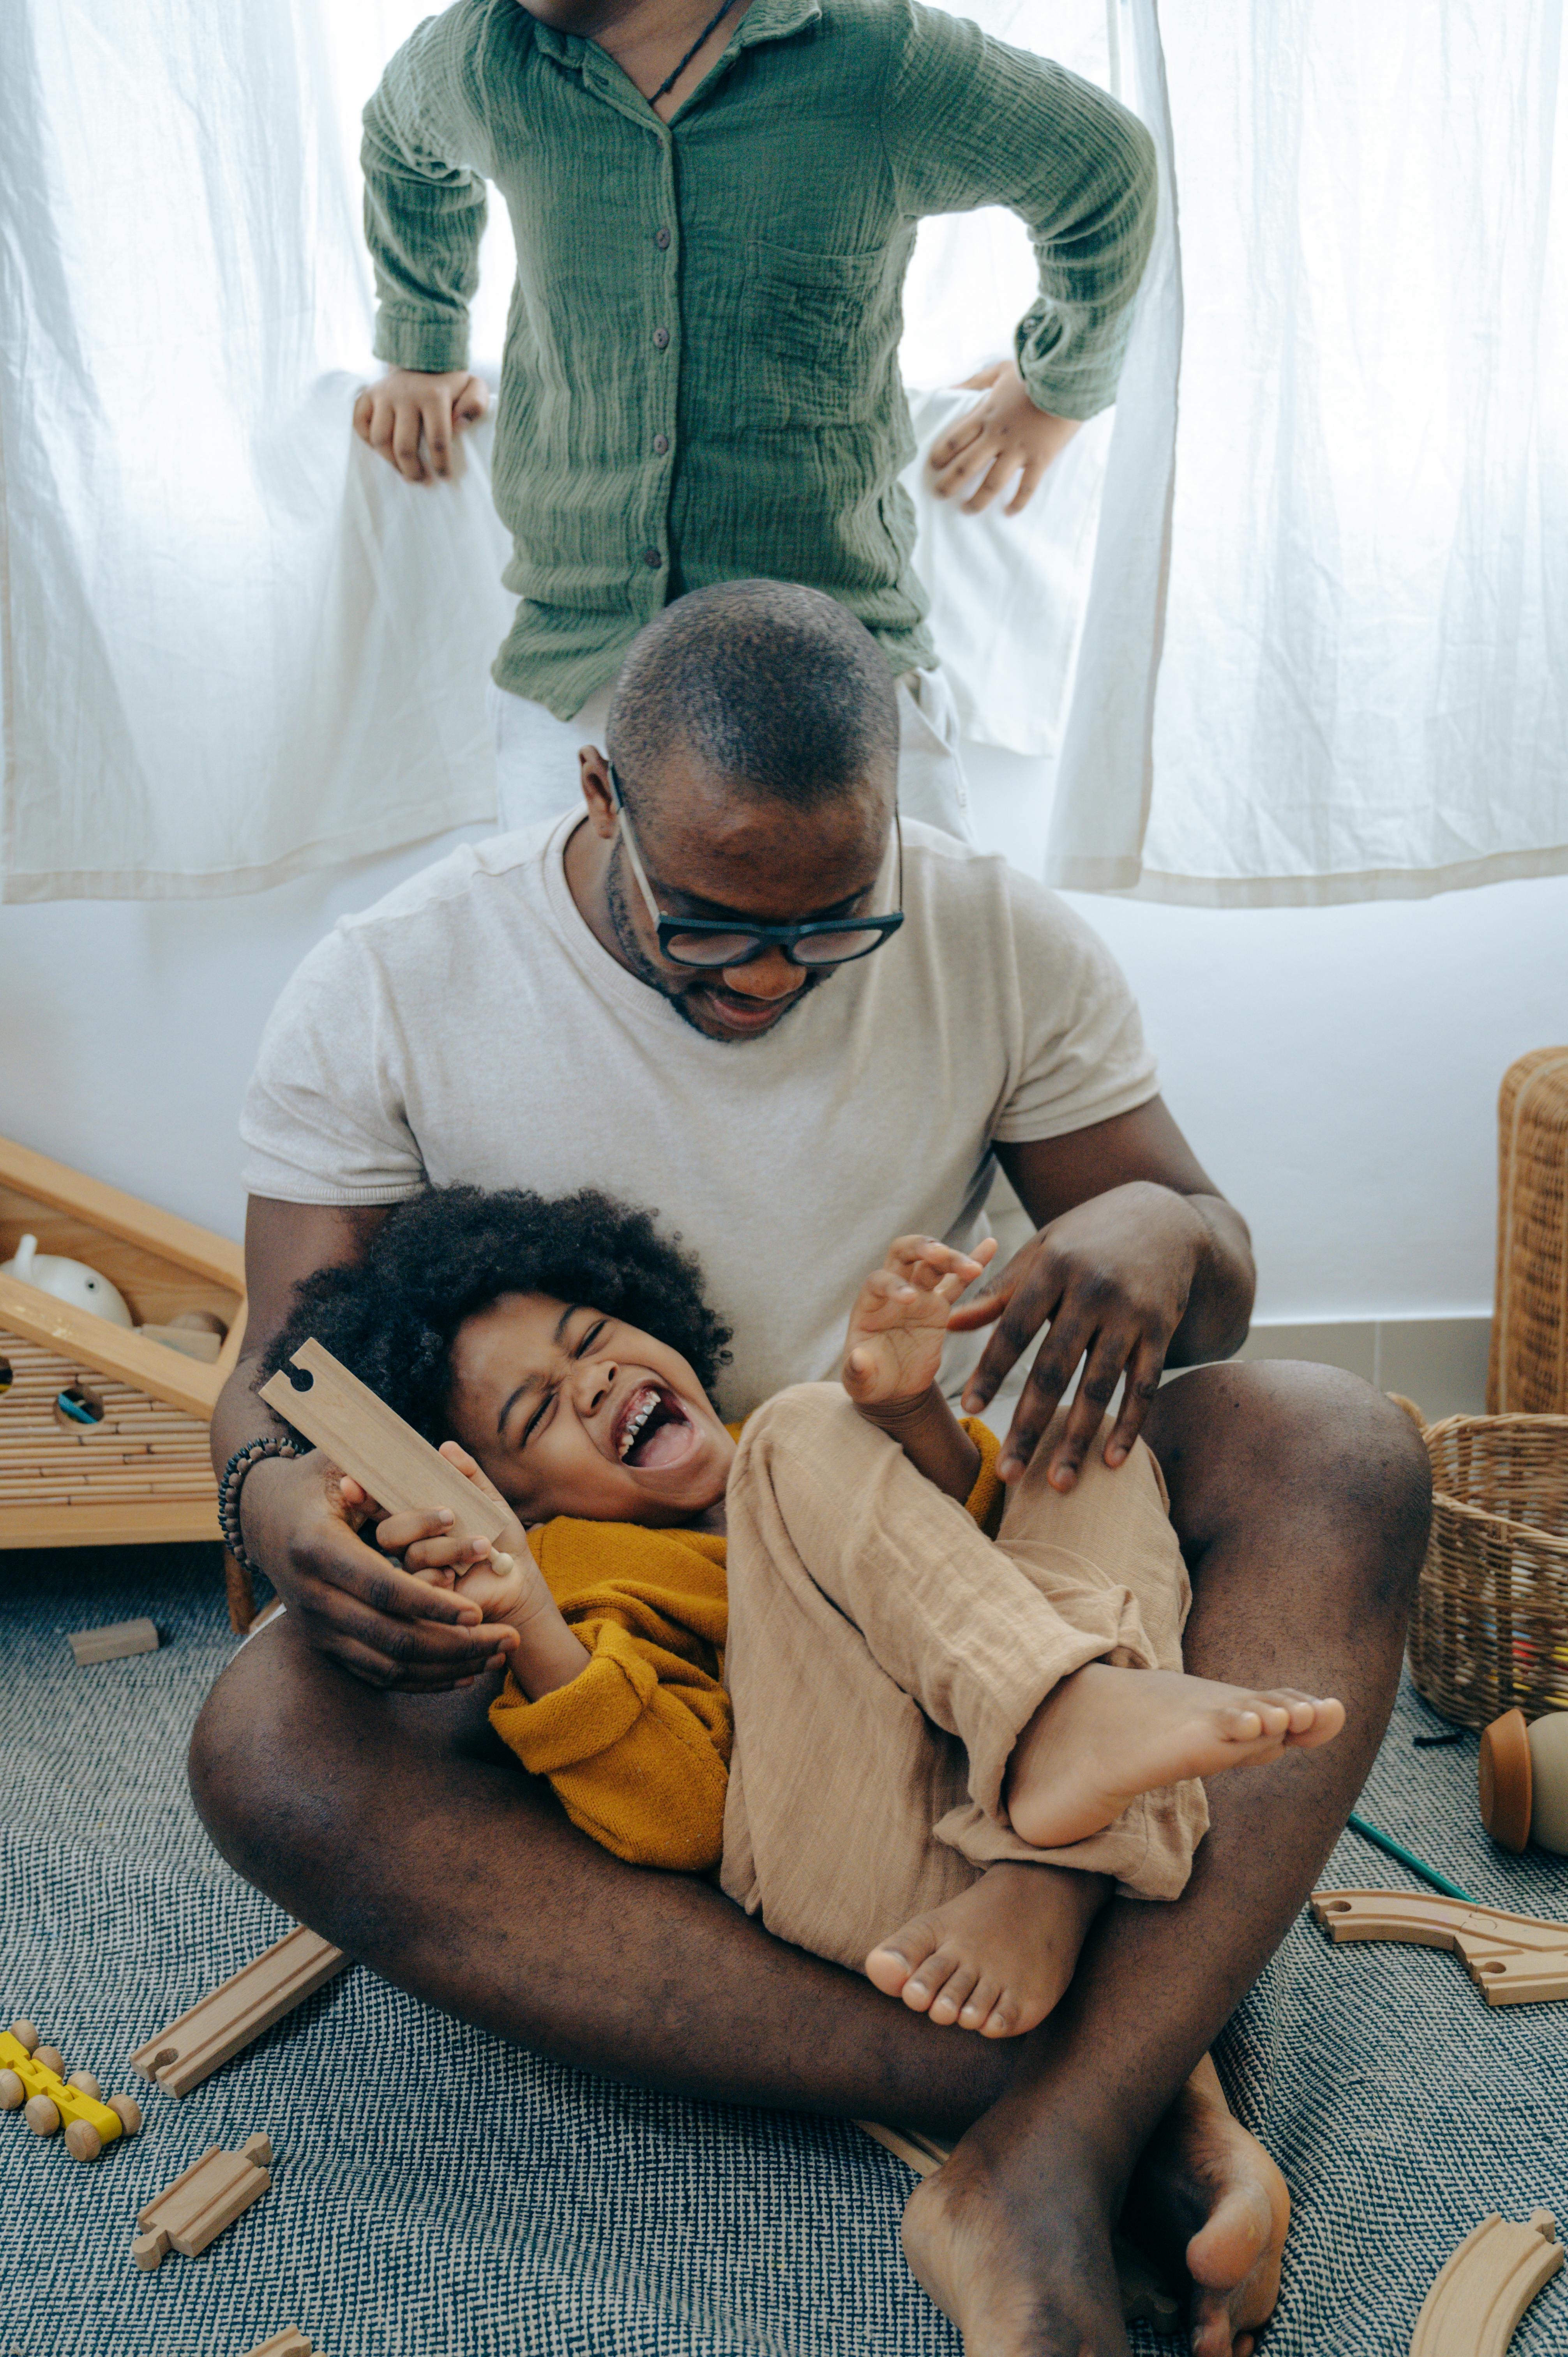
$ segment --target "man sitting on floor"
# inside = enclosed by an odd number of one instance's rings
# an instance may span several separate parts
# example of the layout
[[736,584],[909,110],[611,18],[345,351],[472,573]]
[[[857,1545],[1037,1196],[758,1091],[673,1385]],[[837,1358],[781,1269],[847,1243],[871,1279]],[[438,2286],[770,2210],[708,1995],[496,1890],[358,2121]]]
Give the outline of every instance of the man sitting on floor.
[[[1425,1457],[1408,1421],[1362,1383],[1320,1368],[1205,1366],[1161,1391],[1161,1369],[1231,1351],[1245,1333],[1253,1282],[1246,1235],[1161,1104],[1127,987],[1098,939],[1037,885],[929,830],[893,823],[897,733],[888,667],[862,628],[823,596],[742,582],[670,606],[634,642],[618,681],[604,752],[584,749],[582,814],[448,857],[332,934],[295,974],[270,1024],[248,1106],[250,1352],[213,1419],[215,1456],[250,1458],[238,1496],[244,1545],[291,1608],[219,1681],[192,1744],[197,1802],[224,1854],[285,1906],[403,1987],[542,2052],[688,2094],[867,2115],[961,2135],[951,2160],[910,2201],[905,2240],[919,2276],[980,2352],[1126,2357],[1109,2235],[1131,2188],[1145,2231],[1193,2276],[1197,2357],[1245,2357],[1276,2292],[1284,2189],[1195,2067],[1292,1921],[1353,1803],[1390,1712],[1428,1507]],[[1052,1445],[1051,1480],[1068,1489],[1123,1376],[1105,1463],[1122,1464],[1140,1432],[1160,1462],[1195,1593],[1185,1658],[1197,1674],[1338,1694],[1349,1721],[1339,1742],[1214,1786],[1209,1838],[1179,1902],[1106,1909],[1062,2006],[1026,2040],[950,2038],[837,1967],[773,1941],[703,1882],[632,1870],[587,1841],[500,1754],[485,1716],[511,1634],[405,1574],[355,1534],[319,1458],[250,1454],[279,1433],[251,1385],[300,1276],[361,1254],[389,1206],[434,1179],[563,1192],[588,1183],[650,1207],[703,1255],[714,1307],[736,1335],[725,1413],[831,1372],[861,1270],[894,1228],[970,1244],[998,1160],[1039,1232],[987,1287],[1007,1300],[984,1348],[947,1371],[977,1412],[1047,1326],[1002,1452],[1015,1480],[1082,1362],[1078,1400]]]

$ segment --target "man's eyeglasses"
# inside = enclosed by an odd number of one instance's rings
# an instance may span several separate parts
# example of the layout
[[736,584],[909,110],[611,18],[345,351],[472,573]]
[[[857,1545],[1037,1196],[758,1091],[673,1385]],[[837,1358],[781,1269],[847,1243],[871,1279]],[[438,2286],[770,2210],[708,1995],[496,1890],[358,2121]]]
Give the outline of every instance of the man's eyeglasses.
[[[711,970],[744,966],[777,947],[790,964],[817,969],[850,962],[872,953],[897,931],[905,920],[901,907],[886,914],[820,920],[782,925],[744,925],[732,919],[703,920],[666,915],[658,907],[638,850],[621,786],[613,764],[608,764],[608,774],[622,839],[630,866],[657,932],[660,953],[671,963]],[[902,900],[902,836],[896,813],[897,845],[897,899]]]

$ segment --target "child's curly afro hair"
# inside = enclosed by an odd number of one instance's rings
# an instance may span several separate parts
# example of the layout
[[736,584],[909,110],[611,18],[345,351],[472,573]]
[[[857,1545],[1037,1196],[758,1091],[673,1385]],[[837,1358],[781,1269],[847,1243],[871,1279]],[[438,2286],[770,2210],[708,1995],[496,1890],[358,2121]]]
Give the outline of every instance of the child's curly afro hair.
[[297,1286],[290,1317],[263,1356],[263,1379],[278,1370],[312,1336],[434,1444],[449,1437],[450,1351],[462,1323],[506,1294],[537,1294],[593,1308],[653,1335],[685,1357],[707,1391],[728,1359],[729,1332],[703,1301],[700,1265],[677,1242],[660,1236],[651,1215],[587,1189],[554,1200],[523,1189],[495,1190],[456,1185],[431,1189],[399,1204],[381,1226],[360,1263],[318,1270]]

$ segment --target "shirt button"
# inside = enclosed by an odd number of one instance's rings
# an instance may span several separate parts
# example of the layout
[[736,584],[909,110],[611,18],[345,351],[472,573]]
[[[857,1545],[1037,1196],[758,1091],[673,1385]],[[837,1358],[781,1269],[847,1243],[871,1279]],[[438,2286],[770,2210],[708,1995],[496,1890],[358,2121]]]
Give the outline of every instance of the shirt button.
[[661,565],[662,559],[660,552],[652,547],[644,551],[643,560],[646,566],[650,569],[658,569]]
[[666,250],[671,244],[671,233],[668,228],[660,227],[655,233],[655,243],[661,250]]
[[670,339],[670,332],[667,328],[660,326],[654,330],[652,339],[657,348],[662,350],[669,346]]
[[671,446],[669,437],[661,433],[654,437],[652,447],[655,454],[661,457],[668,454]]

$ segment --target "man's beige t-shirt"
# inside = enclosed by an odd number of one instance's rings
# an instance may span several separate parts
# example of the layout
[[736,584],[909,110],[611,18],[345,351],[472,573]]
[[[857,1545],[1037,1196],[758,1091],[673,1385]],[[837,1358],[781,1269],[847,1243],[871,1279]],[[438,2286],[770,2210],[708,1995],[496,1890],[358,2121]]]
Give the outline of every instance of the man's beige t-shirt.
[[[729,1044],[703,1038],[600,947],[572,900],[562,861],[578,814],[460,849],[334,929],[295,971],[267,1025],[242,1118],[247,1189],[260,1196],[319,1205],[391,1205],[429,1182],[527,1188],[550,1197],[589,1186],[656,1214],[702,1261],[709,1302],[733,1330],[733,1361],[718,1386],[722,1412],[739,1416],[785,1385],[834,1375],[854,1293],[896,1235],[918,1231],[972,1245],[994,1168],[992,1145],[1051,1138],[1133,1110],[1155,1094],[1155,1076],[1130,989],[1104,943],[1042,885],[930,828],[904,824],[903,927],[883,949],[828,977],[762,1039]],[[955,1388],[984,1343],[984,1336],[954,1338],[943,1383]],[[884,888],[890,903],[896,882],[891,847]]]

